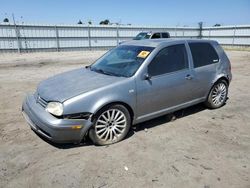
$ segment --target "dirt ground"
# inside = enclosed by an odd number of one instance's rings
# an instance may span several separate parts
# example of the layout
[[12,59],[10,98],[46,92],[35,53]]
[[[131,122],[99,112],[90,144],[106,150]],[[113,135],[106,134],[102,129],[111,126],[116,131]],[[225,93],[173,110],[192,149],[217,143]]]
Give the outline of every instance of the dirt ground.
[[176,120],[170,114],[141,124],[131,130],[127,139],[119,143],[105,147],[93,146],[89,140],[79,145],[52,145],[39,137],[30,129],[21,114],[21,105],[26,93],[35,91],[37,83],[50,76],[88,64],[104,53],[103,51],[93,52],[85,52],[38,53],[30,54],[0,54],[0,177],[0,187],[6,188],[11,187],[81,187],[85,188],[110,187],[179,187],[204,188],[223,187],[243,188],[250,187],[250,63],[250,52],[242,51],[227,51],[232,64],[233,80],[230,86],[229,99],[225,106],[217,110],[207,110],[201,104],[175,113]]

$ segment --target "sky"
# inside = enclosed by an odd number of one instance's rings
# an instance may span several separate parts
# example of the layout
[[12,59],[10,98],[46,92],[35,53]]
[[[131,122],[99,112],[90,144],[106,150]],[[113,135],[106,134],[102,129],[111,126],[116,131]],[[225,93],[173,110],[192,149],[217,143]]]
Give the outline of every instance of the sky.
[[151,1],[141,0],[123,0],[119,1],[111,0],[45,0],[0,0],[0,21],[1,23],[6,16],[12,21],[12,13],[14,13],[15,19],[18,23],[57,24],[76,24],[80,19],[84,24],[91,20],[93,24],[99,24],[100,20],[108,19],[113,23],[129,24],[136,25],[161,26],[197,26],[198,22],[203,22],[205,26],[211,26],[217,23],[223,25],[250,24],[250,0],[170,0],[159,0]]

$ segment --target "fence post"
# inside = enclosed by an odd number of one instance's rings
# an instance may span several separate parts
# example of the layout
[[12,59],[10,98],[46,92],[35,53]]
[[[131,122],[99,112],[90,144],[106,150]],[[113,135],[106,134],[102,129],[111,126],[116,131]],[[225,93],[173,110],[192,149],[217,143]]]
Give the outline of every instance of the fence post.
[[88,38],[89,46],[89,50],[91,50],[91,32],[90,25],[88,25]]
[[236,31],[236,26],[235,24],[234,30],[232,43],[232,47],[234,44],[235,37]]
[[15,22],[14,21],[14,25],[16,37],[17,45],[17,50],[19,54],[21,51],[21,46],[19,38],[20,32]]
[[56,40],[56,44],[57,52],[61,51],[60,50],[59,37],[58,29],[56,25],[55,25],[54,29],[55,27]]
[[21,44],[19,39],[20,35],[20,32],[16,24],[14,14],[12,14],[13,21],[15,30],[17,43],[17,49],[19,54],[21,51]]
[[117,25],[116,32],[117,45],[119,45],[119,25]]
[[202,39],[202,35],[203,27],[203,22],[200,22],[198,23],[199,27],[199,38]]

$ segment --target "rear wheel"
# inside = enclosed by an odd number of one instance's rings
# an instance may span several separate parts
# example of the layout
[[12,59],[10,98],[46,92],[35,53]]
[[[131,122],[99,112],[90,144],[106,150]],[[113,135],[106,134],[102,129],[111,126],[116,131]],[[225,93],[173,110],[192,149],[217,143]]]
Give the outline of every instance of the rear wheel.
[[128,111],[124,106],[120,105],[113,105],[104,108],[98,112],[94,120],[94,124],[93,126],[90,130],[89,135],[94,144],[101,145],[107,145],[115,143],[121,141],[127,134],[129,130],[131,123],[131,119],[130,115]]
[[228,85],[226,81],[224,80],[219,80],[219,81],[215,83],[211,90],[209,94],[206,102],[205,103],[207,107],[214,109],[219,108],[224,105],[227,99],[228,91]]

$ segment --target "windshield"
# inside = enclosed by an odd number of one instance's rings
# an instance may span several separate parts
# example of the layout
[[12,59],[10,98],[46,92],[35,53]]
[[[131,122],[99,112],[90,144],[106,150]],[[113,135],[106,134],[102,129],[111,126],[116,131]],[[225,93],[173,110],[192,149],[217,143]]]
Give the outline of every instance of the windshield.
[[128,77],[134,75],[137,70],[154,48],[153,47],[137,46],[122,45],[113,49],[108,52],[94,63],[90,67],[91,70],[94,71],[104,74],[115,76],[119,76]]
[[140,40],[145,39],[149,39],[151,35],[149,34],[151,33],[142,32],[140,33],[134,38],[132,39],[135,40]]

